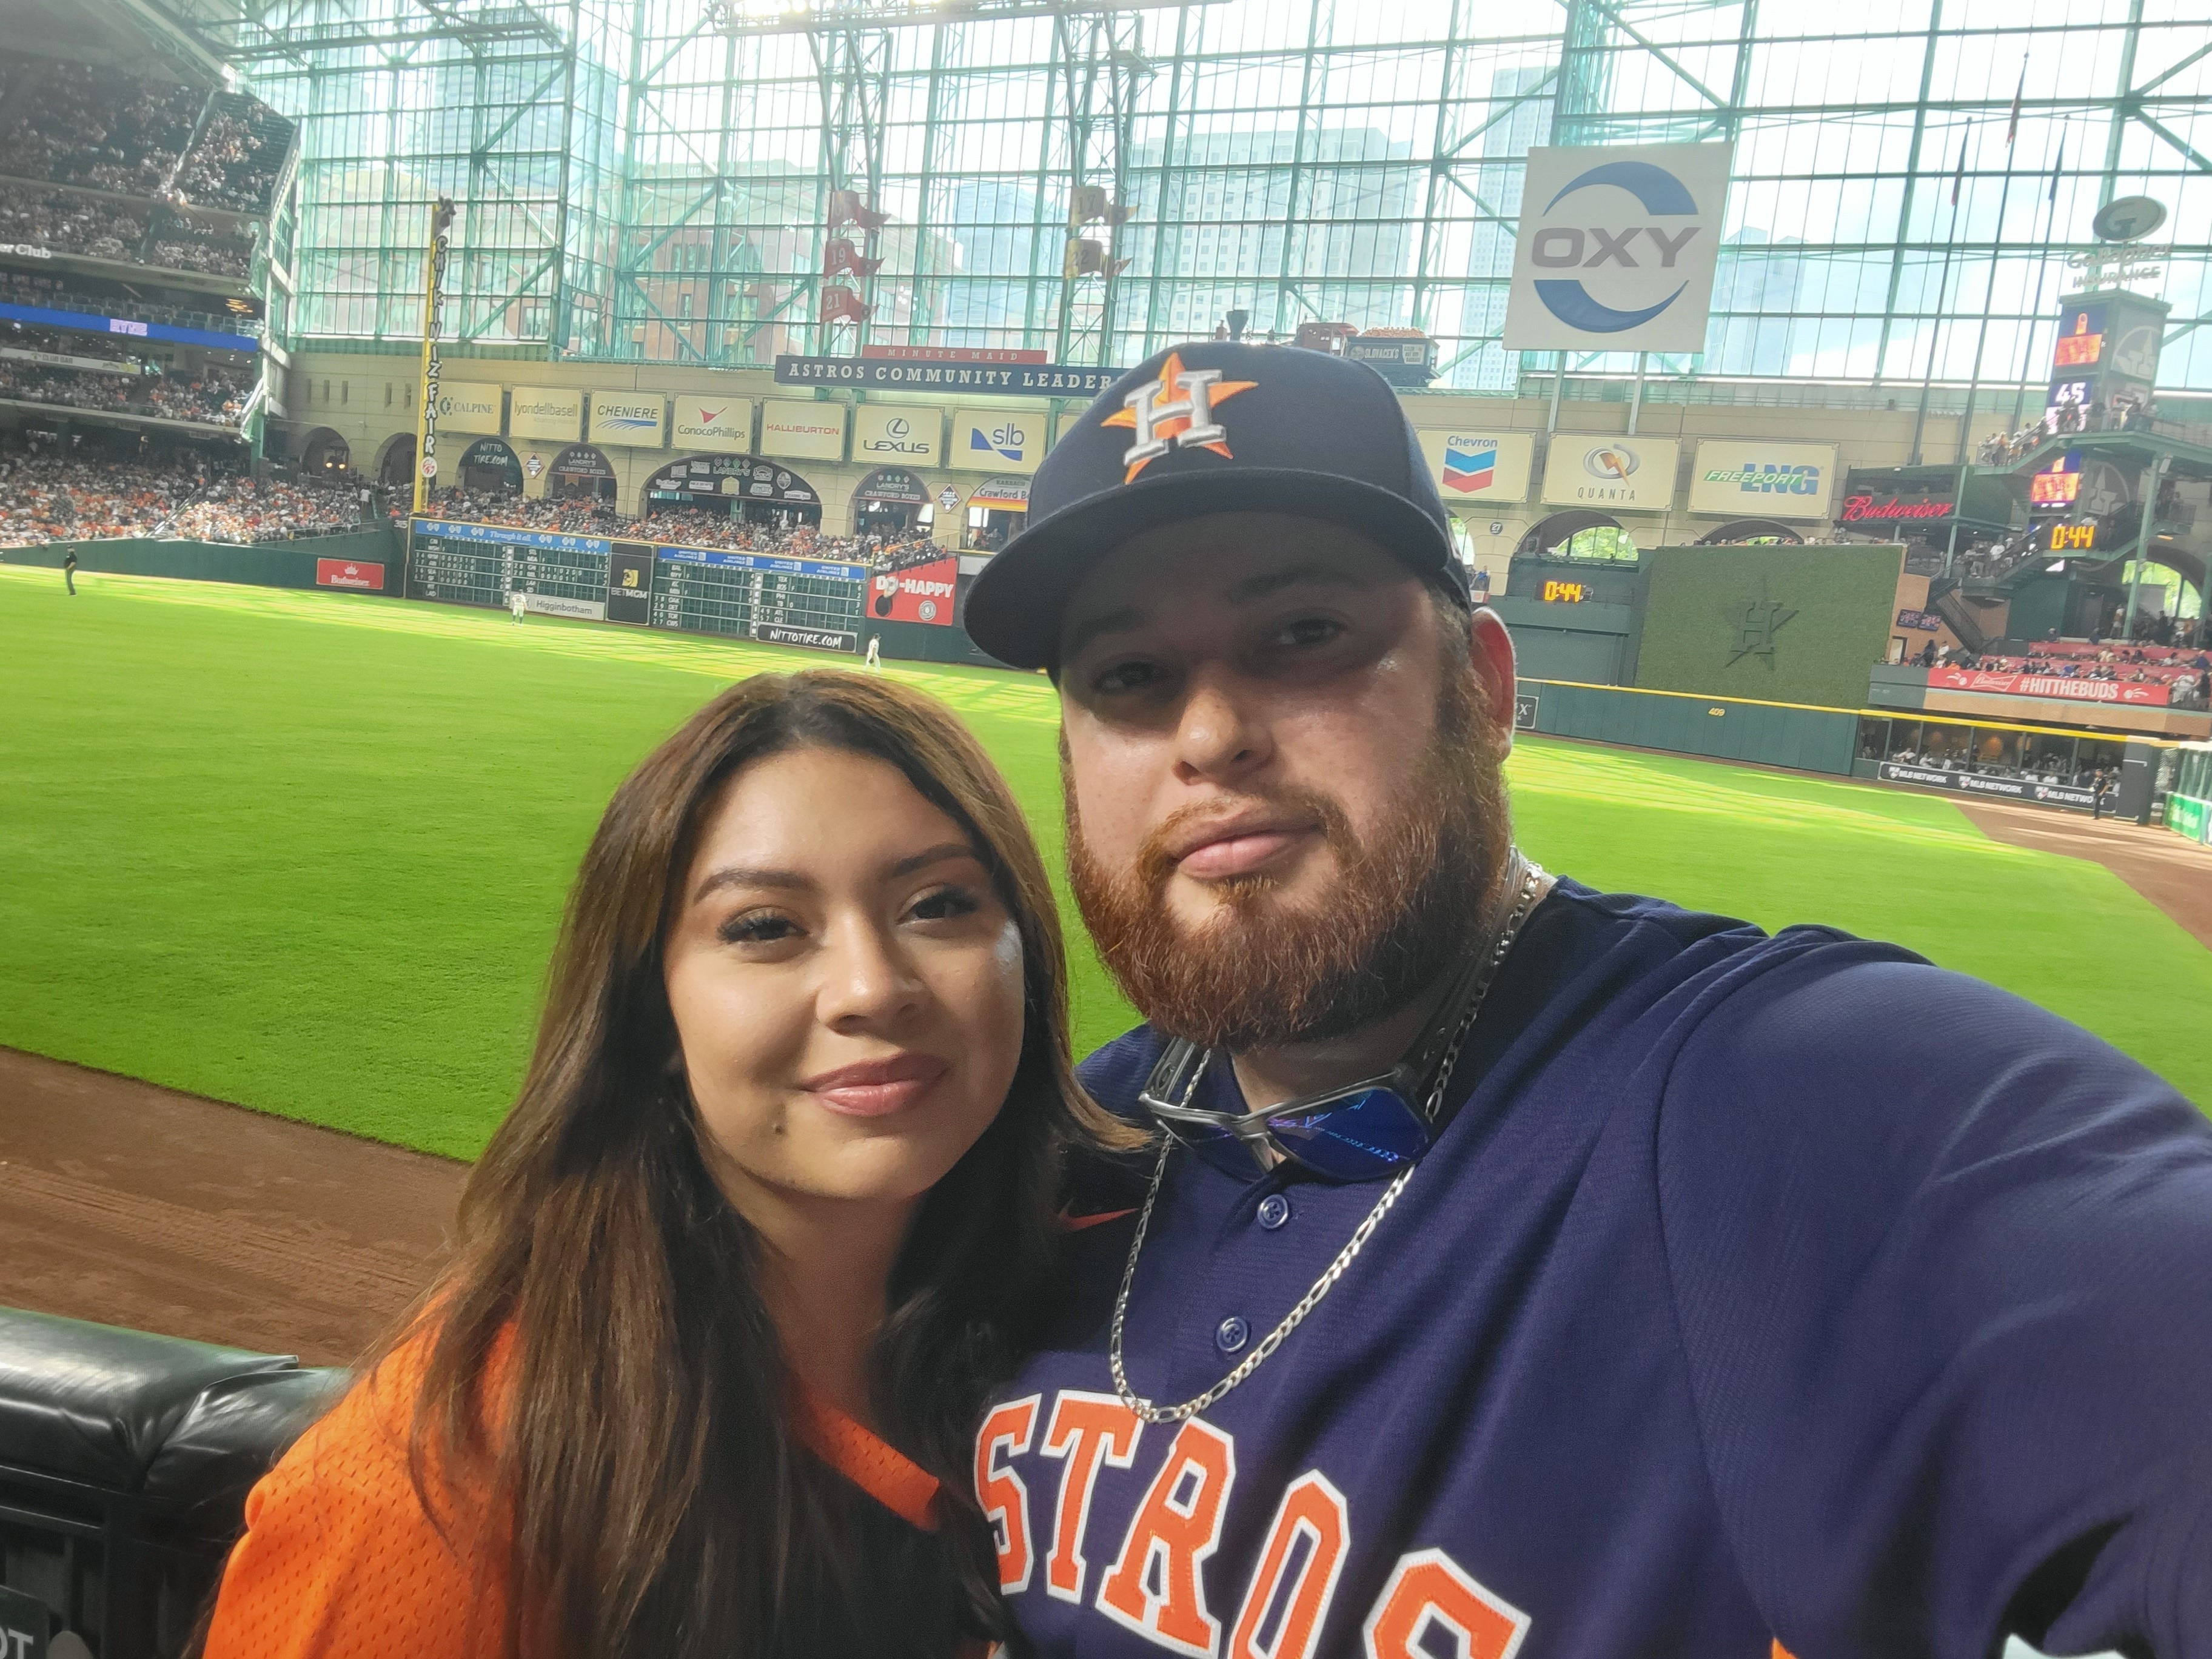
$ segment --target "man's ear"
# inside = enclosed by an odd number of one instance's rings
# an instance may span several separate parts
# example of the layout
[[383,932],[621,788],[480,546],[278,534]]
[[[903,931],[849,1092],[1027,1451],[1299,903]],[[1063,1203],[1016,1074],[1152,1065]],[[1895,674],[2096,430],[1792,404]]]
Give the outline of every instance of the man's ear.
[[1471,659],[1474,671],[1485,690],[1489,716],[1504,750],[1510,750],[1513,737],[1516,679],[1515,653],[1509,632],[1495,611],[1486,607],[1477,607],[1467,619]]

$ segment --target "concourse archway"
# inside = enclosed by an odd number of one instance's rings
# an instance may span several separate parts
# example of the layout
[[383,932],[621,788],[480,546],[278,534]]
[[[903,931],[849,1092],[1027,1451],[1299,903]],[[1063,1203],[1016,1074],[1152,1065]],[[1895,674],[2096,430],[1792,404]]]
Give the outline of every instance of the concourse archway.
[[384,445],[377,464],[376,475],[378,483],[387,489],[412,491],[415,476],[416,440],[412,434],[403,433],[391,436]]
[[1776,520],[1753,518],[1728,521],[1698,538],[1695,545],[1711,545],[1757,544],[1802,545],[1804,538],[1797,529]]
[[715,454],[690,456],[658,469],[647,481],[641,502],[641,516],[673,518],[699,513],[738,522],[787,529],[821,523],[821,498],[809,481],[777,459],[750,455]]
[[462,453],[458,470],[458,481],[461,488],[474,494],[520,495],[523,487],[523,467],[513,449],[502,440],[494,437],[477,439]]
[[307,477],[326,479],[340,479],[350,475],[350,447],[343,436],[328,428],[319,428],[308,434],[301,449],[300,469]]
[[568,446],[557,453],[549,471],[547,495],[555,499],[596,501],[612,506],[617,489],[616,471],[607,456],[594,445],[579,443]]
[[935,507],[924,481],[913,470],[899,466],[878,467],[861,480],[852,500],[854,534],[902,539],[928,533],[934,522]]
[[1637,544],[1618,518],[1593,508],[1573,508],[1553,514],[1532,526],[1516,549],[1515,557],[1632,561],[1638,556]]

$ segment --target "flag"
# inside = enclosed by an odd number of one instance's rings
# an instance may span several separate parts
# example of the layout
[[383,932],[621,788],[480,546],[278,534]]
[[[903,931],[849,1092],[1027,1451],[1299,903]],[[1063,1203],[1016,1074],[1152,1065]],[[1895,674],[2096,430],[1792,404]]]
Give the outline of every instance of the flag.
[[2005,142],[2009,150],[2016,137],[2023,103],[2027,54],[2024,53],[2020,81],[2011,106]]
[[1950,196],[1950,204],[1955,208],[1960,203],[1966,161],[1966,137],[1962,134],[1961,148]]
[[819,319],[825,324],[844,319],[858,323],[868,316],[872,309],[862,301],[859,295],[846,287],[824,286],[820,294]]
[[859,223],[864,230],[871,232],[880,230],[887,221],[887,216],[877,210],[863,201],[859,192],[852,190],[835,190],[830,192],[829,222],[832,228],[848,222]]
[[826,277],[847,271],[863,281],[875,274],[882,262],[880,258],[871,258],[860,255],[851,240],[842,237],[834,237],[825,243],[823,275]]

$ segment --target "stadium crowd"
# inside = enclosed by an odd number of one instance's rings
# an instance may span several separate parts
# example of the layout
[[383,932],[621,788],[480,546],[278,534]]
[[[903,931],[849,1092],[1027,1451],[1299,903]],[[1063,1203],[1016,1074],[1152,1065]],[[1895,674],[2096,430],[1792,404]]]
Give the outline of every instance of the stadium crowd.
[[0,62],[0,101],[15,117],[0,134],[5,171],[17,177],[79,184],[129,194],[150,195],[161,191],[173,177],[208,94],[199,88],[55,59],[9,55]]
[[489,492],[457,489],[440,492],[431,499],[432,513],[457,520],[574,535],[644,537],[667,544],[889,567],[933,545],[927,535],[840,537],[823,535],[811,525],[789,527],[750,522],[699,507],[661,507],[642,520],[623,519],[608,502],[592,498],[532,498]]
[[184,198],[195,204],[251,213],[266,210],[272,189],[289,148],[289,137],[259,131],[236,113],[219,112],[210,118],[177,171],[176,187]]
[[[254,386],[253,369],[229,368],[210,363],[167,373],[117,356],[118,372],[76,368],[0,356],[0,398],[105,412],[132,414],[222,426],[239,426]],[[10,326],[0,334],[0,343],[65,356],[111,357],[94,337],[59,335]]]
[[1911,661],[1915,666],[2130,684],[2166,684],[2171,703],[2177,708],[2205,708],[2212,699],[2212,651],[2165,646],[2098,645],[2085,641],[2046,641],[2009,652],[1999,650],[1978,653],[1960,648],[1942,653],[1931,639]]
[[262,481],[213,470],[205,458],[190,454],[127,461],[47,451],[0,453],[0,547],[32,545],[57,541],[153,536],[239,544],[310,537],[351,528],[358,522],[358,487]]

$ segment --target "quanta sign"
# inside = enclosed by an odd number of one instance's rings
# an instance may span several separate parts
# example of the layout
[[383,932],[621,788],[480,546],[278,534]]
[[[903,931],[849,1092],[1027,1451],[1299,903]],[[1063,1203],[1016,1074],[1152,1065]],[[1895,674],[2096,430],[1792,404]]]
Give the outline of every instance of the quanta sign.
[[1703,350],[1732,148],[1727,144],[1535,148],[1530,150],[1503,342],[1508,349],[1598,349]]
[[1587,438],[1561,433],[1554,437],[1546,465],[1541,499],[1547,504],[1612,507],[1650,511],[1662,510],[1671,503],[1680,447],[1674,441],[1624,437],[1593,443]]

